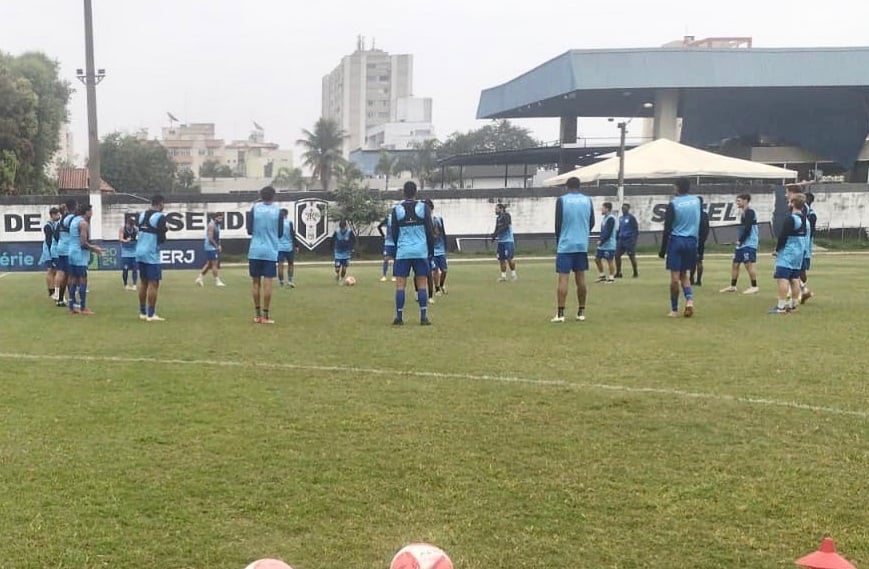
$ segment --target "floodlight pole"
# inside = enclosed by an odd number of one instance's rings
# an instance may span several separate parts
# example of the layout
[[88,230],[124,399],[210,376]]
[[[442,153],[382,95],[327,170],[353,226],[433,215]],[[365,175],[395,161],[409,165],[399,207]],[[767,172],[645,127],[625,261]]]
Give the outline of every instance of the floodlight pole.
[[626,130],[627,122],[623,121],[616,124],[620,130],[619,159],[618,182],[617,199],[618,205],[620,209],[624,201],[624,182],[625,160]]
[[89,173],[89,190],[91,194],[99,193],[101,184],[101,177],[97,114],[96,91],[97,77],[94,59],[93,22],[91,0],[84,0],[85,35],[86,49],[86,73],[83,79],[86,86],[89,144],[88,143],[89,153],[88,165]]

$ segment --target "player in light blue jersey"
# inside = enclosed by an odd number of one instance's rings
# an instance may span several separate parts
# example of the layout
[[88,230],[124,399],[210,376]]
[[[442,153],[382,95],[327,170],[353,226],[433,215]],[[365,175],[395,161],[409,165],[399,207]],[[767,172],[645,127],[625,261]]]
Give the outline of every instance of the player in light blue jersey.
[[671,310],[668,316],[677,318],[680,285],[686,300],[684,317],[693,317],[694,310],[693,291],[690,283],[689,272],[696,267],[701,218],[702,202],[700,198],[689,194],[691,182],[686,178],[680,178],[675,183],[676,195],[668,205],[665,214],[665,224],[659,258],[666,258],[666,266],[670,273],[670,287]]
[[204,252],[206,256],[206,261],[195,281],[198,286],[204,286],[204,276],[211,270],[214,280],[215,286],[220,287],[226,287],[225,283],[220,279],[219,274],[220,263],[219,259],[222,248],[220,238],[220,233],[223,225],[224,215],[221,211],[213,214],[206,228],[204,240]]
[[[119,229],[119,238],[121,253],[122,275],[122,280],[125,290],[137,290],[138,274],[138,269],[136,259],[136,250],[138,239],[138,229],[136,225],[136,217],[132,215],[126,216],[125,225]],[[129,284],[129,277],[132,272],[132,285]]]
[[150,208],[141,214],[138,219],[138,237],[136,249],[136,256],[140,279],[138,291],[139,309],[139,319],[144,321],[153,322],[165,321],[165,319],[156,314],[156,305],[162,274],[160,246],[166,239],[167,230],[166,217],[163,213],[164,205],[164,197],[158,194],[152,197]]
[[498,203],[495,208],[496,220],[496,225],[491,237],[493,241],[497,241],[497,256],[500,266],[501,272],[498,282],[507,282],[507,275],[506,273],[508,264],[511,272],[510,276],[512,281],[517,281],[516,263],[514,259],[515,243],[511,215],[506,211],[507,207],[504,203]]
[[60,218],[60,210],[56,207],[51,207],[49,211],[49,220],[44,223],[43,230],[43,239],[42,252],[38,263],[46,268],[45,280],[49,298],[53,298],[55,294],[56,266],[52,253],[52,249],[55,243],[54,238],[56,230],[57,224]]
[[755,211],[749,207],[752,195],[744,193],[736,197],[736,205],[741,211],[740,225],[731,270],[731,284],[719,291],[723,293],[737,292],[737,284],[741,265],[744,265],[751,281],[751,286],[745,290],[742,294],[756,294],[759,290],[757,283],[757,276],[755,267],[759,238],[757,217]]
[[[617,225],[616,219],[612,212],[612,202],[603,202],[601,210],[602,217],[600,233],[595,255],[595,262],[599,275],[597,282],[614,283],[616,273],[614,260],[616,247]],[[604,273],[603,260],[606,260],[608,272]]]
[[557,313],[550,322],[560,323],[565,321],[564,313],[568,289],[568,280],[570,273],[574,273],[578,306],[576,319],[582,321],[586,319],[587,288],[585,274],[589,267],[588,260],[588,250],[591,230],[595,222],[594,209],[591,199],[580,191],[580,180],[572,176],[566,183],[567,192],[556,200],[555,221],[555,233],[557,244],[556,264],[557,282]]
[[255,203],[247,215],[247,232],[251,237],[248,255],[250,276],[252,280],[252,294],[255,311],[254,323],[263,324],[274,324],[274,320],[270,317],[270,305],[272,293],[272,284],[277,272],[276,268],[278,257],[279,242],[283,234],[283,221],[280,210],[273,202],[276,192],[273,187],[267,186],[260,191],[260,201]]
[[431,270],[429,258],[433,256],[434,240],[431,211],[424,202],[416,200],[417,186],[413,181],[407,181],[403,188],[404,200],[392,208],[390,226],[393,240],[396,244],[396,254],[393,266],[393,274],[396,278],[395,306],[397,311],[392,324],[402,326],[406,284],[409,273],[413,270],[418,302],[420,307],[420,325],[431,325],[427,315],[428,301],[427,278]]
[[814,295],[807,285],[807,279],[808,273],[811,269],[813,246],[817,222],[817,216],[813,206],[815,195],[811,192],[805,192],[805,204],[804,211],[807,223],[806,229],[807,233],[806,238],[806,247],[804,260],[800,276],[801,284],[800,304],[803,304]]
[[339,227],[334,231],[331,237],[331,248],[333,256],[336,283],[343,286],[345,282],[346,273],[349,266],[353,251],[356,245],[356,236],[354,231],[350,228],[347,219],[342,219],[339,223]]
[[[778,296],[777,305],[769,310],[769,314],[786,314],[796,310],[800,292],[800,273],[805,255],[805,238],[807,231],[807,221],[805,216],[802,212],[805,205],[805,194],[791,192],[789,201],[790,211],[779,234],[775,252],[772,254],[776,257],[774,277],[776,279]],[[790,301],[787,300],[790,293]]]
[[[434,285],[434,292],[435,296],[441,296],[447,293],[445,283],[447,276],[448,266],[446,254],[447,244],[447,237],[443,217],[432,215],[432,226],[435,240],[434,242],[433,255],[431,259],[431,266],[432,270],[431,279]],[[426,200],[426,204],[430,207],[433,213],[434,207],[434,203],[430,200]],[[431,295],[431,287],[429,287],[429,292]]]
[[[387,215],[380,223],[377,227],[377,229],[383,239],[383,246],[382,253],[383,257],[381,282],[386,282],[390,261],[394,261],[395,253],[395,244],[392,239],[391,229],[389,224],[391,215]],[[392,276],[390,280],[395,281],[396,277]]]
[[56,264],[56,273],[55,286],[58,290],[58,298],[56,302],[56,307],[62,307],[66,306],[64,298],[68,286],[68,282],[69,258],[68,260],[70,239],[69,234],[69,226],[72,220],[75,216],[78,205],[75,199],[71,199],[66,201],[64,205],[65,211],[61,211],[61,217],[58,223],[58,232],[56,250],[58,257]]
[[288,288],[295,288],[294,276],[295,236],[294,224],[289,216],[289,212],[285,207],[281,210],[283,229],[283,233],[279,240],[278,257],[278,272],[279,286],[284,287],[285,266],[286,268],[287,283]]
[[[92,214],[92,206],[88,204],[79,204],[77,214],[70,223],[69,264],[69,283],[68,288],[69,308],[71,314],[91,315],[95,314],[87,306],[88,267],[90,262],[91,251],[102,256],[103,250],[89,241],[89,225]],[[76,293],[78,293],[78,303],[76,303]]]

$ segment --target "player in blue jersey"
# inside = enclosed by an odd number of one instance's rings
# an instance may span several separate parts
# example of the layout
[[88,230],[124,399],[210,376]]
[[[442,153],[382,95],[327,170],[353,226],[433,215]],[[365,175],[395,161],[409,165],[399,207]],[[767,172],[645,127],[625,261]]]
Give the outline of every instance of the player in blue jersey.
[[284,208],[280,210],[284,232],[279,240],[278,257],[278,272],[279,286],[284,288],[285,280],[285,267],[286,269],[287,283],[288,288],[295,288],[294,277],[295,237],[294,223],[289,216],[289,211]]
[[691,182],[686,178],[680,178],[675,182],[676,194],[667,207],[665,214],[664,229],[659,257],[666,258],[666,266],[670,273],[670,290],[671,310],[668,316],[677,318],[680,286],[686,300],[684,316],[691,317],[694,313],[693,293],[689,278],[689,272],[696,267],[702,207],[701,198],[689,194]]
[[[383,239],[383,247],[382,252],[383,258],[381,282],[386,282],[390,261],[393,261],[395,256],[395,243],[392,241],[391,230],[389,226],[390,215],[387,215],[380,223],[377,227],[377,229]],[[392,276],[390,280],[395,281],[396,277]]]
[[206,256],[206,263],[201,270],[195,281],[198,286],[204,286],[204,277],[210,269],[214,278],[215,287],[226,287],[225,283],[219,278],[219,257],[222,250],[220,239],[220,233],[223,225],[224,215],[221,211],[213,214],[206,228],[204,240],[204,252]]
[[636,257],[636,246],[639,233],[638,223],[636,217],[630,213],[630,205],[625,203],[621,208],[622,214],[618,220],[618,229],[616,253],[616,278],[622,278],[622,258],[623,254],[627,253],[633,269],[633,278],[638,278],[638,271]]
[[[807,226],[807,219],[803,212],[805,205],[805,194],[791,192],[789,201],[790,211],[779,234],[774,255],[776,259],[774,277],[776,279],[778,296],[777,305],[769,310],[769,314],[785,314],[796,310],[800,292],[800,274],[805,253]],[[790,301],[787,300],[790,293]]]
[[164,321],[165,319],[156,314],[156,306],[159,288],[162,277],[162,271],[160,251],[160,245],[165,242],[167,233],[166,216],[162,213],[164,208],[164,197],[158,194],[152,197],[150,208],[141,214],[138,219],[138,237],[136,249],[136,256],[140,279],[138,291],[139,309],[139,319],[150,322]]
[[402,325],[406,285],[409,274],[413,270],[418,302],[420,307],[420,325],[432,324],[427,315],[428,295],[426,280],[431,270],[429,258],[433,256],[434,248],[434,238],[431,211],[424,202],[416,199],[417,187],[414,182],[409,181],[404,184],[403,190],[404,200],[392,208],[390,223],[391,234],[396,247],[396,254],[393,266],[393,274],[396,278],[395,305],[397,309],[393,325]]
[[46,285],[49,297],[53,297],[55,293],[56,267],[52,255],[52,248],[54,244],[54,237],[57,224],[60,217],[60,210],[56,207],[51,207],[49,211],[49,220],[44,223],[43,230],[43,237],[42,252],[38,262],[42,266],[46,268],[45,279]]
[[[79,204],[76,216],[71,220],[69,232],[70,236],[69,253],[69,278],[68,293],[70,314],[90,315],[94,314],[87,306],[88,267],[90,263],[90,257],[91,251],[102,256],[103,250],[89,241],[89,226],[92,215],[92,206],[88,204]],[[78,293],[78,303],[76,303],[76,293]]]
[[58,212],[57,217],[52,226],[53,233],[49,248],[49,252],[51,257],[52,265],[54,269],[54,277],[51,284],[54,290],[52,298],[55,302],[59,300],[61,291],[57,285],[57,269],[59,257],[57,246],[60,235],[60,221],[65,212],[65,205],[62,204],[56,208]]
[[66,201],[64,205],[65,211],[62,215],[58,223],[58,235],[57,239],[56,250],[58,257],[56,264],[56,279],[55,284],[58,289],[58,298],[56,302],[56,306],[61,307],[65,306],[64,297],[69,281],[68,275],[69,265],[69,247],[70,243],[69,230],[69,226],[72,220],[75,216],[78,205],[75,199],[71,199]]
[[339,223],[339,227],[334,231],[331,237],[331,248],[333,255],[335,275],[335,281],[340,285],[344,284],[351,257],[356,244],[356,236],[346,219],[342,219]]
[[550,321],[560,323],[565,321],[564,314],[568,289],[568,280],[570,273],[574,273],[578,306],[576,320],[584,321],[586,317],[587,286],[584,273],[589,269],[588,258],[588,249],[591,229],[595,222],[594,209],[591,199],[579,191],[580,183],[579,178],[571,177],[566,182],[567,192],[556,200],[555,221],[555,233],[557,244],[556,265],[557,279],[557,314]]
[[501,272],[498,282],[507,282],[507,275],[506,273],[508,264],[511,272],[510,277],[512,281],[516,281],[518,277],[516,271],[516,264],[514,259],[515,241],[513,232],[511,215],[506,210],[506,205],[502,203],[498,203],[495,208],[496,220],[496,224],[495,229],[491,236],[492,240],[497,242],[497,257],[499,261]]
[[814,194],[811,192],[805,192],[805,205],[804,209],[807,223],[806,229],[807,233],[806,238],[806,242],[805,255],[800,275],[801,285],[800,304],[803,304],[814,295],[809,289],[807,283],[807,279],[808,273],[811,269],[812,253],[817,221],[817,216],[813,207],[814,199]]
[[268,186],[260,190],[260,201],[255,203],[247,215],[247,232],[251,237],[248,255],[250,276],[252,280],[252,294],[255,313],[254,323],[263,324],[274,324],[274,320],[270,317],[270,305],[272,293],[272,284],[277,272],[276,268],[278,257],[279,242],[283,234],[283,221],[280,210],[273,202],[276,193],[274,187]]
[[[136,225],[136,217],[132,215],[126,216],[125,225],[119,229],[119,238],[121,254],[122,276],[122,280],[125,290],[137,290],[138,276],[138,269],[136,259],[136,250],[138,238],[138,229]],[[132,284],[129,284],[130,273],[132,276]]]
[[[434,292],[435,296],[441,296],[447,293],[445,283],[447,276],[448,266],[446,254],[447,242],[447,237],[444,224],[442,217],[432,214],[432,226],[435,240],[431,262],[432,273],[430,277],[434,285]],[[434,203],[430,200],[426,200],[426,204],[430,207],[433,213],[434,207]],[[429,288],[429,294],[431,294],[431,285]]]
[[[612,213],[612,202],[603,202],[601,210],[602,219],[601,222],[601,228],[595,255],[595,264],[598,270],[599,276],[596,282],[614,283],[616,271],[614,262],[617,236],[617,225],[615,216]],[[607,273],[604,272],[603,259],[607,261]]]
[[731,284],[719,291],[723,293],[737,292],[737,284],[741,265],[744,265],[751,281],[751,286],[745,290],[742,294],[754,294],[759,291],[755,266],[757,256],[758,240],[758,226],[756,212],[749,206],[751,199],[751,194],[743,193],[736,197],[736,203],[741,212],[740,225],[731,270]]

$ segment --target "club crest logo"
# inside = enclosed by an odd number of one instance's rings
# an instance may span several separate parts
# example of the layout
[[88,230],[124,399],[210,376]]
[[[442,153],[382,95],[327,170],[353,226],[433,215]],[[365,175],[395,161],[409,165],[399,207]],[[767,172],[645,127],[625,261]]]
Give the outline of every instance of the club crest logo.
[[307,199],[296,202],[295,209],[295,218],[296,238],[310,250],[314,249],[327,238],[328,216],[328,201],[317,199]]

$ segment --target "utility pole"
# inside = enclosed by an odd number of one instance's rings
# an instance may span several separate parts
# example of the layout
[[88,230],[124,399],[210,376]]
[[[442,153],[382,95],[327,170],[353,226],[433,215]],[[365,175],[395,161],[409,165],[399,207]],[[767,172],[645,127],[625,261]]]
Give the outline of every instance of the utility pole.
[[91,0],[84,0],[86,63],[86,72],[83,77],[79,70],[79,79],[85,83],[86,89],[88,124],[89,142],[89,158],[88,162],[89,176],[89,191],[91,194],[100,192],[101,177],[98,128],[97,119],[96,85],[106,75],[102,69],[98,75],[95,68],[94,53],[92,8]]

